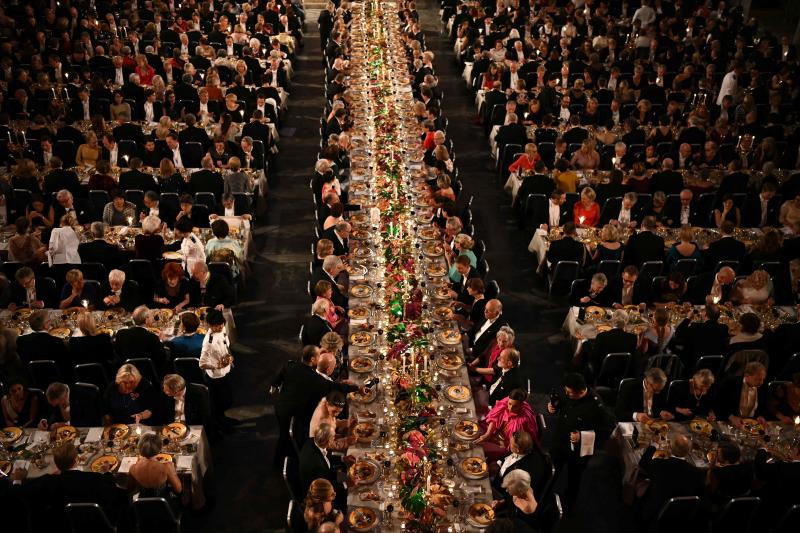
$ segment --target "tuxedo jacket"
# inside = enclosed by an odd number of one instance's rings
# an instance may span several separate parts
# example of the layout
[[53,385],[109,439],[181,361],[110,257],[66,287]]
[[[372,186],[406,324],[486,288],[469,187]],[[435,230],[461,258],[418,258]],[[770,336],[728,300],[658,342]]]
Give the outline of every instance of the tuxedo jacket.
[[[618,421],[631,421],[634,413],[640,413],[644,412],[644,390],[642,380],[638,379],[623,380],[618,391],[615,413]],[[652,403],[652,412],[651,417],[658,418],[660,412],[666,408],[666,387],[661,393],[653,394]]]

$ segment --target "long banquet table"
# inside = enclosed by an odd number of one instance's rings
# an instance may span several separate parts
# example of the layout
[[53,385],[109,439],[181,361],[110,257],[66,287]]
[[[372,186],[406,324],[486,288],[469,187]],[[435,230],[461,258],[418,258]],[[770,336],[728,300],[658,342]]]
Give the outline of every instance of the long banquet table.
[[[349,376],[353,382],[371,387],[366,395],[351,393],[349,410],[357,440],[346,452],[357,459],[355,466],[370,463],[374,475],[349,488],[347,518],[351,528],[363,519],[371,530],[398,531],[415,527],[452,527],[458,530],[475,530],[477,525],[468,518],[473,503],[490,504],[492,497],[483,450],[471,443],[480,434],[460,439],[455,428],[460,420],[477,421],[464,360],[461,335],[448,303],[447,267],[441,233],[432,225],[433,209],[424,202],[416,180],[425,180],[422,162],[424,150],[416,133],[417,124],[411,112],[412,99],[396,1],[373,1],[353,5],[351,69],[347,93],[351,101],[353,155],[349,203],[360,206],[351,216],[349,311]],[[487,472],[482,476],[464,475],[461,462],[470,457],[482,462]],[[416,311],[412,311],[412,293],[423,292]]]

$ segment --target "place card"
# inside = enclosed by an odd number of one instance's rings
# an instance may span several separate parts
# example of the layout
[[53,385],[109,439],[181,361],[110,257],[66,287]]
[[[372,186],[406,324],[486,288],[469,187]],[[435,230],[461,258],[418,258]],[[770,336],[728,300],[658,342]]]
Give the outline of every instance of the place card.
[[32,434],[31,444],[37,444],[48,443],[50,440],[50,432],[41,430],[37,430]]
[[176,464],[178,470],[192,470],[192,463],[193,457],[190,455],[179,455],[177,462],[177,466]]
[[119,473],[128,473],[131,467],[138,461],[138,457],[134,456],[128,456],[122,458],[118,470]]
[[103,427],[94,427],[90,428],[84,440],[87,443],[98,442],[102,439],[103,431]]
[[196,428],[191,428],[187,437],[187,439],[191,438],[193,440],[199,441],[200,438],[202,434],[202,428],[200,428],[194,427]]

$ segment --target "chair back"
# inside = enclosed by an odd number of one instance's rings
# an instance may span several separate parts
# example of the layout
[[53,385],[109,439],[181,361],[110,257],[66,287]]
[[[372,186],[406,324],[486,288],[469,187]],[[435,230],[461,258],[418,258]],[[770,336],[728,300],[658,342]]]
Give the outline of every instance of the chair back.
[[112,525],[102,508],[96,503],[68,503],[65,507],[65,513],[70,529],[73,533],[82,533],[87,531],[98,532],[116,532],[116,527]]
[[552,277],[550,281],[549,296],[551,298],[560,291],[562,294],[566,292],[568,287],[570,287],[572,282],[577,278],[580,272],[580,264],[576,261],[560,261],[555,265]]
[[796,504],[789,508],[780,519],[774,533],[795,533],[797,529],[797,524],[800,523],[800,504]]
[[137,531],[140,533],[148,533],[154,531],[180,531],[181,516],[175,513],[165,498],[161,497],[147,497],[145,498],[138,498],[133,501],[133,505]]
[[89,427],[96,426],[102,423],[102,415],[100,403],[100,389],[97,385],[90,383],[79,382],[70,385],[71,423],[78,427]]
[[725,360],[724,356],[720,355],[704,355],[699,358],[695,364],[692,374],[701,369],[706,369],[711,370],[715,377],[720,378],[722,373],[723,367]]
[[52,383],[57,382],[63,382],[62,376],[60,371],[54,360],[33,360],[28,362],[28,368],[34,387],[44,390]]
[[137,212],[141,212],[144,208],[144,191],[139,189],[128,189],[125,193],[125,200],[132,203],[136,206]]
[[667,391],[667,395],[666,399],[667,405],[672,406],[676,395],[679,388],[687,383],[687,379],[675,379],[669,383],[669,386]]
[[173,361],[173,370],[178,374],[188,383],[204,383],[203,371],[199,368],[199,358],[193,357],[176,357]]
[[152,359],[148,357],[139,357],[137,358],[130,358],[125,360],[124,363],[134,365],[139,371],[142,376],[150,381],[153,385],[157,387],[161,380]]
[[201,413],[202,425],[206,426],[213,425],[214,423],[211,410],[211,402],[209,389],[205,384],[199,383],[187,383],[187,391],[191,391],[199,398],[201,403],[200,408]]
[[647,362],[646,370],[652,368],[659,368],[664,371],[669,381],[683,377],[684,373],[684,365],[678,356],[671,354],[658,354],[650,357]]
[[486,285],[484,297],[488,300],[499,298],[498,297],[500,293],[499,283],[495,280],[490,280]]
[[752,350],[741,350],[734,353],[728,360],[724,369],[725,374],[738,375],[742,375],[747,364],[754,361],[763,364],[768,370],[769,364],[769,355],[764,350],[754,349]]
[[621,382],[627,375],[629,369],[631,358],[631,354],[627,352],[613,352],[606,355],[603,359],[596,380],[596,385],[608,386],[614,390],[616,390]]
[[741,533],[749,533],[751,529],[751,524],[761,501],[759,497],[736,497],[727,502],[719,515],[712,523],[712,532]]
[[93,209],[95,213],[102,214],[104,210],[106,205],[111,202],[109,193],[105,190],[94,189],[89,191],[89,199]]
[[598,266],[597,273],[601,273],[605,275],[610,282],[616,279],[620,276],[621,266],[621,262],[618,260],[601,260]]
[[282,475],[288,492],[291,499],[302,503],[304,496],[301,490],[298,466],[295,458],[290,456],[286,456],[283,463]]
[[81,382],[94,385],[103,390],[106,388],[109,382],[106,371],[100,363],[96,363],[84,363],[74,365],[73,370],[75,380]]
[[640,271],[639,277],[645,280],[651,280],[657,276],[661,275],[663,270],[663,266],[664,266],[662,261],[647,261],[642,264]]
[[695,274],[698,270],[698,263],[697,259],[683,258],[684,259],[679,259],[673,267],[673,271],[677,271],[682,273],[686,279]]
[[657,531],[680,531],[684,529],[686,524],[692,523],[699,511],[701,499],[697,496],[672,497],[665,503],[658,515],[657,520]]

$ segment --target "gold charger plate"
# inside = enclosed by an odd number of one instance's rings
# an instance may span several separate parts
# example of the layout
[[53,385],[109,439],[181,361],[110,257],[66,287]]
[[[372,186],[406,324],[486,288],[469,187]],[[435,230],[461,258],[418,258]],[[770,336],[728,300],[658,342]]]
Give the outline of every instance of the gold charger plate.
[[359,298],[365,298],[369,297],[372,293],[372,289],[369,285],[361,284],[357,284],[350,288],[350,293],[352,297]]
[[464,362],[463,358],[459,355],[454,353],[445,353],[436,359],[436,363],[441,369],[445,370],[454,371],[459,369],[463,366]]
[[453,309],[447,306],[440,306],[435,309],[433,314],[436,319],[443,320],[447,320],[452,319],[454,313]]
[[103,438],[107,440],[109,439],[113,440],[126,438],[130,432],[130,427],[124,424],[113,424],[113,425],[105,427],[103,431]]
[[195,308],[195,313],[197,317],[201,320],[205,320],[206,315],[210,307],[206,306],[204,306],[196,309]]
[[354,333],[350,337],[350,341],[352,345],[359,347],[364,347],[370,345],[373,341],[373,337],[371,333],[364,331],[359,331]]
[[159,328],[151,326],[147,326],[146,329],[157,336],[161,337],[160,336],[161,334],[161,330]]
[[460,343],[461,339],[461,333],[456,329],[448,329],[437,333],[437,339],[442,343],[448,345],[456,345]]
[[747,432],[753,435],[757,435],[762,431],[764,431],[764,427],[758,420],[750,418],[743,418],[742,421],[742,429]]
[[373,253],[373,249],[362,246],[360,246],[355,248],[352,252],[353,257],[363,258],[370,257]]
[[16,309],[12,314],[12,320],[27,320],[34,311],[30,308],[25,307]]
[[369,308],[362,306],[358,306],[360,307],[355,307],[348,310],[348,314],[350,319],[357,320],[362,320],[366,319],[369,315]]
[[588,306],[586,309],[586,315],[591,316],[595,318],[601,318],[605,317],[606,313],[604,308],[597,306]]
[[713,428],[712,424],[706,420],[702,419],[692,419],[688,424],[689,429],[694,433],[703,434],[710,434]]
[[162,427],[161,432],[162,437],[168,438],[174,440],[179,440],[185,437],[188,431],[188,427],[184,424],[180,422],[173,422]]
[[457,422],[454,428],[454,432],[455,436],[462,440],[469,441],[477,439],[481,434],[479,426],[476,421],[463,419]]
[[349,471],[349,476],[358,483],[363,485],[370,484],[377,480],[380,474],[380,469],[377,463],[368,459],[360,459],[350,466]]
[[174,310],[167,308],[157,309],[153,310],[153,319],[157,322],[163,322],[161,323],[167,322],[172,319],[174,315]]
[[55,327],[57,328],[52,328],[47,332],[52,336],[57,337],[63,339],[69,338],[72,333],[70,329],[65,327]]
[[428,275],[431,277],[441,277],[447,274],[447,269],[444,265],[438,264],[430,265],[428,269]]
[[171,454],[167,453],[159,453],[153,457],[153,459],[160,463],[172,463],[173,461],[173,457]]
[[646,427],[652,432],[657,433],[664,433],[669,431],[670,427],[668,423],[662,420],[651,420],[646,423]]
[[62,426],[55,430],[55,440],[59,442],[68,442],[73,441],[80,435],[76,427],[70,426]]
[[348,393],[348,399],[356,403],[367,404],[371,403],[376,399],[377,395],[377,390],[376,386],[371,388],[367,389],[366,394],[359,391],[356,391]]
[[367,507],[355,507],[348,515],[348,523],[351,530],[359,532],[364,532],[369,531],[376,527],[378,520],[377,514],[374,509]]
[[444,254],[444,247],[441,243],[437,242],[429,242],[423,244],[422,248],[423,254],[433,257],[438,257]]
[[352,433],[356,437],[357,441],[363,443],[370,443],[377,433],[377,429],[374,423],[365,421],[357,423],[353,428]]
[[106,334],[111,337],[115,336],[114,335],[114,330],[110,328],[100,328],[97,330],[97,334]]
[[0,432],[0,443],[5,444],[10,444],[20,439],[24,434],[23,428],[12,426],[3,428]]
[[117,320],[125,316],[127,313],[125,309],[120,307],[115,307],[117,308],[112,308],[107,310],[103,312],[103,319],[107,321],[112,321]]
[[488,466],[485,460],[479,457],[468,457],[461,461],[460,466],[461,470],[465,477],[472,479],[480,479],[484,477],[488,474]]
[[446,389],[446,393],[447,398],[456,403],[463,403],[469,401],[471,398],[471,393],[470,388],[462,385],[452,385]]
[[367,240],[371,237],[368,231],[360,229],[357,229],[352,231],[351,236],[354,240]]
[[444,300],[450,300],[450,291],[448,287],[444,286],[440,286],[435,288],[433,292],[433,297],[437,299]]
[[431,227],[427,227],[418,231],[417,235],[424,240],[435,240],[441,238],[441,233],[435,228]]
[[479,503],[475,503],[469,507],[467,515],[468,521],[475,526],[481,528],[489,526],[494,520],[494,511],[491,506],[480,501]]
[[91,466],[91,471],[97,473],[102,473],[111,472],[115,470],[119,465],[119,459],[114,455],[103,455],[92,461]]
[[357,356],[350,360],[350,368],[353,372],[362,373],[368,373],[372,371],[375,367],[375,361],[368,357],[361,356]]

